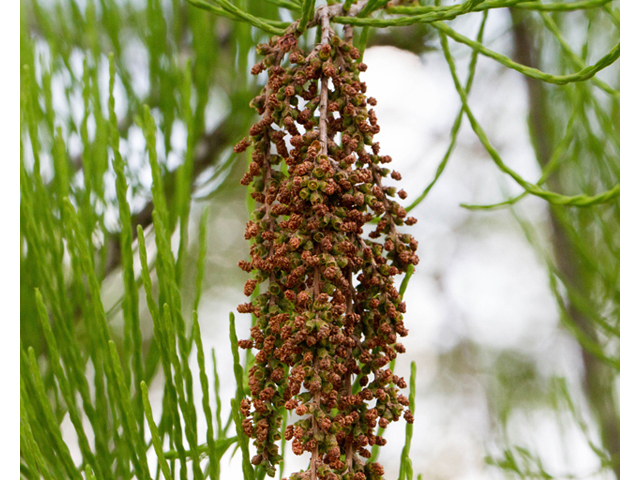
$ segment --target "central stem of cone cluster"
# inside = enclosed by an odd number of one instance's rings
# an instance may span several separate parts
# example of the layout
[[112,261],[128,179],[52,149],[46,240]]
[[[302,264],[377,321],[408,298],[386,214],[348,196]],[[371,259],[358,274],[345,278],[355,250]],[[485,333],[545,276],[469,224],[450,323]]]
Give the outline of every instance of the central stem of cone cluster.
[[[250,340],[240,340],[241,348],[256,348],[255,363],[249,371],[250,400],[242,399],[243,431],[254,440],[257,451],[251,463],[262,466],[271,477],[282,458],[279,449],[284,409],[296,414],[297,421],[285,428],[284,435],[297,455],[311,452],[309,470],[292,474],[289,479],[358,480],[381,479],[385,472],[381,464],[366,461],[371,455],[369,447],[387,443],[375,430],[401,418],[413,423],[406,396],[398,393],[407,383],[391,371],[388,364],[406,349],[397,340],[407,334],[402,315],[407,309],[394,285],[394,277],[418,263],[416,239],[398,231],[398,227],[416,223],[393,198],[406,198],[406,192],[381,183],[386,176],[401,181],[400,174],[385,167],[392,158],[380,155],[380,147],[372,138],[380,130],[373,109],[376,99],[366,97],[366,86],[358,77],[366,68],[351,41],[339,38],[330,28],[327,17],[321,18],[322,40],[309,54],[300,48],[294,28],[256,49],[265,58],[253,67],[252,74],[268,71],[268,83],[251,104],[263,118],[250,129],[250,140],[244,139],[235,148],[236,153],[253,146],[252,160],[241,184],[251,186],[256,205],[244,237],[251,242],[251,261],[240,261],[240,268],[253,274],[243,292],[250,297],[259,284],[262,292],[252,302],[238,306],[238,312],[255,314]],[[363,227],[374,219],[378,220],[367,239],[363,235]]]

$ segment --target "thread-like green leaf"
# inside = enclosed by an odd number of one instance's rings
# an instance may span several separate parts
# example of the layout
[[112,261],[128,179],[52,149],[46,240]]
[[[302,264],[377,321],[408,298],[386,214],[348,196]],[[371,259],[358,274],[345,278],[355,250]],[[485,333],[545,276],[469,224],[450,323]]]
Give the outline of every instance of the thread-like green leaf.
[[170,438],[179,454],[179,458],[181,466],[181,475],[186,477],[186,466],[187,460],[182,440],[182,428],[178,411],[178,393],[173,381],[171,352],[166,332],[171,330],[165,323],[165,315],[161,314],[154,300],[151,280],[147,260],[147,251],[142,228],[138,225],[139,252],[142,265],[142,277],[146,293],[147,301],[154,325],[154,333],[160,353],[160,358],[165,377],[165,399],[167,409],[163,411],[164,418],[170,422]]
[[531,78],[558,85],[564,85],[568,83],[579,82],[591,79],[596,73],[614,63],[620,57],[620,43],[615,46],[605,55],[594,64],[583,68],[579,71],[572,74],[558,76],[542,72],[534,68],[524,66],[517,63],[504,55],[497,53],[470,39],[460,34],[442,22],[437,21],[431,24],[442,33],[450,37],[455,41],[467,45],[482,54],[497,61],[506,67],[517,71]]
[[242,367],[240,363],[240,359],[238,347],[238,341],[235,324],[235,317],[232,311],[229,315],[230,333],[230,340],[233,359],[234,376],[237,384],[236,399],[238,404],[245,397],[244,388],[244,376]]
[[299,34],[302,34],[306,31],[308,23],[312,20],[315,7],[315,0],[303,0],[301,7],[301,14],[298,25],[297,29]]
[[[543,169],[540,179],[535,184],[539,186],[543,185],[548,179],[557,169],[561,158],[569,148],[571,142],[575,139],[573,125],[575,116],[571,116],[566,133],[562,140],[555,147],[550,159]],[[527,196],[530,192],[526,191],[521,194],[508,200],[494,204],[484,205],[480,205],[460,204],[461,207],[471,210],[486,210],[513,205]]]
[[159,467],[161,470],[166,480],[174,480],[163,452],[163,445],[162,438],[158,430],[158,428],[153,418],[152,409],[149,401],[148,392],[148,387],[144,381],[140,383],[142,395],[143,408],[151,434],[151,438],[158,460]]
[[43,330],[45,339],[49,352],[50,360],[50,364],[58,381],[61,391],[69,412],[70,419],[78,436],[78,441],[79,447],[85,460],[97,470],[102,470],[105,477],[107,476],[108,467],[104,465],[98,465],[97,461],[90,448],[88,439],[82,424],[82,419],[77,409],[73,391],[65,374],[62,367],[61,360],[57,345],[49,321],[46,309],[40,291],[37,289],[35,294],[40,323]]
[[240,360],[238,348],[238,342],[235,325],[235,316],[231,311],[229,316],[230,328],[230,340],[233,358],[234,367],[234,374],[236,382],[236,398],[231,400],[232,410],[231,414],[235,424],[243,459],[243,471],[245,479],[252,480],[255,478],[255,472],[251,464],[248,443],[248,439],[242,428],[242,421],[239,406],[241,400],[245,398],[244,387],[244,375]]
[[50,472],[42,453],[34,437],[25,407],[22,394],[20,397],[20,445],[21,451],[31,472],[38,472],[46,480],[55,480],[55,476]]
[[[190,399],[185,390],[185,375],[190,376],[190,371],[188,367],[188,363],[181,364],[177,351],[175,343],[175,334],[169,306],[166,303],[163,310],[164,326],[166,338],[166,345],[168,348],[174,372],[174,377],[178,401],[185,423],[185,431],[188,443],[192,451],[197,450],[197,445],[196,415],[192,395]],[[193,467],[194,475],[196,479],[204,478],[198,461],[193,461]]]
[[[564,53],[574,66],[575,68],[584,69],[586,68],[586,64],[579,55],[577,55],[563,37],[559,28],[550,15],[543,11],[539,11],[539,14],[546,28],[554,35],[561,47]],[[614,89],[597,77],[592,77],[593,84],[608,94],[619,98],[620,92]]]
[[[413,469],[410,457],[410,451],[413,432],[413,424],[407,422],[405,432],[405,443],[402,451],[400,465],[399,480],[413,480]],[[409,410],[415,414],[416,375],[416,363],[411,361],[410,391],[409,400]]]
[[[116,191],[121,225],[120,244],[124,284],[123,313],[125,328],[124,356],[126,362],[132,361],[133,383],[137,389],[144,376],[142,358],[142,339],[138,309],[138,288],[135,278],[132,243],[133,237],[131,218],[131,213],[127,197],[127,184],[124,169],[124,163],[119,148],[119,136],[115,111],[115,99],[113,93],[115,81],[115,63],[113,53],[109,58],[110,73],[109,92],[109,115],[110,129],[109,142],[114,154],[113,166],[116,176]],[[142,425],[143,415],[139,389],[134,403],[138,425]],[[129,368],[125,368],[125,377],[127,385],[131,385],[131,376]]]
[[191,195],[193,171],[194,151],[197,140],[194,121],[191,108],[191,92],[192,88],[191,71],[191,65],[188,60],[184,70],[184,77],[182,89],[182,110],[184,122],[187,127],[187,144],[183,164],[178,167],[176,184],[175,213],[179,216],[180,234],[180,242],[176,264],[176,279],[178,286],[180,286],[189,242],[188,233],[189,216],[191,203]]
[[200,244],[197,267],[195,286],[195,296],[193,310],[197,312],[201,298],[206,264],[207,244],[207,222],[209,213],[209,209],[207,207],[200,217],[199,232],[199,246]]
[[219,438],[223,437],[226,433],[227,429],[225,427],[223,430],[223,425],[221,417],[221,407],[220,384],[220,380],[218,372],[216,356],[215,349],[212,348],[211,353],[214,375],[214,392],[216,399],[216,420],[218,431],[218,436]]
[[115,376],[116,380],[117,393],[120,397],[120,402],[122,411],[125,439],[128,443],[132,453],[136,453],[131,458],[134,468],[138,477],[144,479],[151,479],[146,456],[146,448],[141,437],[136,434],[137,426],[135,415],[130,398],[129,388],[126,384],[119,357],[116,345],[113,341],[109,341],[109,350]]
[[[427,186],[424,190],[406,209],[407,212],[410,212],[424,200],[436,183],[444,171],[452,154],[455,147],[459,130],[461,126],[464,113],[464,107],[461,107],[451,129],[450,140],[449,146],[443,158],[438,165],[434,178]],[[467,95],[470,93],[475,75],[479,52],[474,50],[471,56],[465,88]],[[478,43],[482,42],[484,34],[484,30],[488,16],[488,11],[484,11],[483,18],[476,39]]]
[[209,449],[209,457],[211,473],[211,478],[216,480],[220,478],[220,460],[217,455],[214,440],[214,435],[213,418],[210,404],[209,389],[209,381],[205,369],[205,359],[200,329],[197,312],[193,311],[193,328],[196,347],[197,358],[200,375],[200,382],[203,394],[202,403],[207,426],[206,436]]
[[211,0],[223,8],[216,7],[204,0],[186,0],[192,5],[219,15],[226,16],[233,19],[245,22],[269,33],[281,36],[284,32],[282,28],[278,28],[274,25],[282,26],[284,22],[275,22],[260,18],[245,12],[226,0]]
[[441,30],[440,36],[443,52],[448,63],[455,86],[463,104],[464,109],[472,128],[490,156],[499,169],[507,174],[526,190],[531,194],[542,198],[548,202],[559,205],[568,205],[582,207],[586,207],[599,204],[606,203],[619,197],[620,191],[620,185],[618,184],[609,190],[595,196],[581,195],[567,196],[545,190],[538,186],[524,180],[519,174],[514,171],[504,163],[499,154],[491,144],[484,131],[477,121],[468,104],[466,92],[459,82],[454,61],[449,50],[446,34],[449,35],[448,27],[444,28],[435,27]]
[[[581,0],[569,2],[556,2],[544,3],[536,1],[516,0],[485,0],[487,1],[476,2],[469,11],[476,12],[499,8],[510,8],[539,11],[544,12],[548,11],[567,12],[601,7],[611,2],[611,0]],[[422,6],[391,6],[386,9],[388,13],[397,14],[409,14],[409,15],[433,12],[446,11],[452,8],[449,6],[435,6],[426,5]]]
[[71,479],[81,479],[81,476],[73,462],[69,449],[62,437],[62,433],[52,410],[40,372],[33,348],[29,347],[27,352],[28,358],[28,366],[31,384],[37,396],[38,406],[43,415],[44,424],[42,426],[46,431],[55,447],[56,451],[65,470],[67,477]]
[[154,206],[154,213],[156,211],[165,227],[169,225],[169,215],[166,202],[164,190],[164,183],[162,174],[158,159],[156,144],[156,122],[151,114],[149,106],[145,105],[143,108],[143,129],[148,153],[148,157],[152,175],[152,191]]

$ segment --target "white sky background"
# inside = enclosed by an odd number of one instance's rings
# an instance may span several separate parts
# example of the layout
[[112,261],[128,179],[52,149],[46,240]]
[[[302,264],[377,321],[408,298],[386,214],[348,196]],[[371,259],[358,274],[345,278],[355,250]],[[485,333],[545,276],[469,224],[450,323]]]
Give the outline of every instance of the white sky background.
[[[403,340],[408,352],[398,357],[396,372],[408,380],[410,361],[416,361],[418,369],[417,398],[411,459],[415,474],[424,473],[424,480],[504,478],[502,471],[484,465],[487,452],[497,455],[495,429],[483,384],[478,381],[480,370],[491,376],[491,360],[500,352],[516,351],[531,358],[543,377],[565,376],[574,388],[580,384],[580,352],[574,340],[559,328],[555,303],[549,291],[547,272],[508,211],[470,212],[460,207],[459,203],[493,203],[504,199],[503,191],[511,195],[521,193],[519,187],[496,168],[465,120],[459,134],[457,147],[442,177],[422,204],[411,213],[420,222],[409,230],[420,243],[418,253],[421,260],[406,292],[407,312],[404,320],[411,333]],[[441,52],[419,56],[389,47],[374,47],[365,52],[367,94],[378,99],[376,110],[381,130],[377,137],[383,153],[393,156],[392,168],[403,174],[402,186],[408,193],[407,206],[429,183],[448,146],[450,129],[461,105]],[[238,244],[243,244],[244,219],[238,216],[244,205],[226,204],[224,198],[216,197],[212,203],[207,278],[211,289],[204,293],[199,314],[205,351],[215,347],[220,366],[224,420],[228,416],[229,400],[235,393],[228,336],[228,313],[245,300],[240,283],[224,271],[235,268]],[[522,76],[480,56],[470,101],[473,111],[507,164],[533,183],[541,174],[528,141],[526,88]],[[542,457],[549,474],[573,473],[584,479],[607,479],[613,476],[591,475],[600,464],[574,423],[564,418],[567,431],[561,432],[554,412],[541,408],[514,411],[507,428],[511,444],[525,446]],[[443,357],[468,343],[492,352],[477,370],[443,381]],[[380,458],[389,479],[397,478],[400,454],[404,441],[404,420],[387,428],[388,445],[382,448]],[[484,35],[489,48],[502,52],[510,52],[509,17],[505,11],[492,11]],[[546,236],[546,207],[542,199],[526,198],[518,210]],[[469,48],[451,42],[461,81],[465,81]],[[231,462],[225,456],[222,478],[241,478],[239,451]],[[480,15],[456,22],[457,31],[474,38]],[[289,450],[285,475],[306,466],[307,457],[295,458]],[[151,399],[159,413],[163,384],[158,378],[150,387]],[[238,337],[248,338],[249,319],[237,314]],[[66,438],[73,443],[75,435],[67,419]],[[197,380],[194,385],[197,402],[202,397]],[[205,442],[205,429],[199,428],[200,442]],[[194,352],[191,368],[198,371]]]

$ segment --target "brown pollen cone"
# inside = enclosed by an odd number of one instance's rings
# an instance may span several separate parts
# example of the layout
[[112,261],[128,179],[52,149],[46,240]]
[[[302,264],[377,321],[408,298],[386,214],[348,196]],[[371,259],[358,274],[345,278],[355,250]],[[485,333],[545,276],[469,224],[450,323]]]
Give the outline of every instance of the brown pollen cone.
[[[408,333],[402,318],[407,309],[394,285],[394,278],[418,263],[416,240],[398,228],[416,223],[394,199],[396,189],[383,183],[388,177],[399,180],[401,175],[384,167],[392,158],[380,155],[380,146],[372,140],[380,128],[372,108],[376,100],[365,97],[366,85],[358,77],[367,67],[358,61],[359,50],[333,33],[327,22],[322,24],[322,42],[310,52],[302,51],[293,30],[257,48],[263,59],[252,69],[255,74],[267,69],[268,83],[251,104],[262,117],[251,129],[250,136],[235,147],[237,153],[250,148],[252,161],[241,183],[250,187],[256,204],[244,237],[251,242],[250,260],[240,262],[240,268],[253,274],[245,285],[245,295],[255,295],[252,303],[239,306],[239,311],[256,315],[250,339],[238,342],[241,347],[256,349],[255,362],[249,372],[250,399],[242,400],[243,431],[253,439],[257,452],[251,463],[262,466],[272,477],[281,458],[279,450],[283,408],[301,417],[283,433],[296,454],[312,453],[309,470],[292,474],[289,479],[366,480],[383,479],[384,470],[379,463],[367,463],[371,446],[386,443],[375,431],[402,417],[412,422],[405,397],[398,392],[407,383],[389,369],[389,364],[405,348],[397,341]],[[365,237],[365,224],[375,225]]]

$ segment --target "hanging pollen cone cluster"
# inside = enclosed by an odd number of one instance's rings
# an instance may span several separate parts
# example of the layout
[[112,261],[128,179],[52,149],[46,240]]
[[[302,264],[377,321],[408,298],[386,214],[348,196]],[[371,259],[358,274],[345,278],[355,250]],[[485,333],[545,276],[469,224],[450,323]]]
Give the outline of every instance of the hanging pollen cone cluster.
[[[391,160],[372,139],[380,130],[373,109],[375,99],[366,97],[366,84],[358,79],[367,66],[358,62],[359,50],[330,30],[327,17],[318,19],[322,30],[321,43],[310,53],[301,50],[295,29],[256,48],[263,59],[253,67],[252,74],[268,72],[268,83],[251,104],[263,118],[250,129],[250,140],[244,139],[234,149],[238,153],[252,146],[252,161],[241,183],[251,187],[256,205],[244,237],[251,242],[250,261],[240,261],[240,268],[253,274],[243,292],[250,297],[258,286],[261,292],[252,302],[238,306],[238,312],[255,314],[250,340],[239,341],[240,347],[258,351],[249,373],[250,399],[242,400],[243,431],[254,440],[257,453],[251,461],[273,475],[281,457],[279,450],[284,408],[299,418],[283,431],[296,454],[311,453],[309,470],[292,474],[289,479],[359,480],[383,478],[384,469],[379,463],[368,462],[371,446],[386,443],[375,431],[404,416],[407,422],[414,422],[406,397],[398,392],[407,383],[389,369],[389,363],[405,350],[398,338],[408,334],[402,318],[406,307],[394,285],[394,277],[418,263],[416,239],[397,228],[417,222],[392,198],[406,198],[406,192],[382,184],[386,176],[399,181],[401,176],[385,167]],[[375,219],[376,223],[365,237],[363,227]]]

